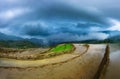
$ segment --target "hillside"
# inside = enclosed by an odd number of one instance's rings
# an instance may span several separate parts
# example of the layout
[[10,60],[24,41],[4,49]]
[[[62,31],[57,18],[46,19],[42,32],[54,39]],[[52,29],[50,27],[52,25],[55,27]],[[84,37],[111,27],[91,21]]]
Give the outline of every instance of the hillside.
[[13,48],[24,48],[22,49],[27,48],[35,48],[40,46],[38,45],[33,43],[27,40],[13,40],[15,41],[11,40],[0,40],[0,47]]
[[22,38],[16,36],[8,35],[5,34],[0,32],[0,40],[22,40]]

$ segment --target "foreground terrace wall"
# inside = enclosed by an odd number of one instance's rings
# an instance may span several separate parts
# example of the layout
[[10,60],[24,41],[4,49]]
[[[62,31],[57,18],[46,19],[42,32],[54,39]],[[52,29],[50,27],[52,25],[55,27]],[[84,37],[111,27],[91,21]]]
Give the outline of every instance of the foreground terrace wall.
[[108,66],[110,58],[109,60],[110,50],[109,44],[108,46],[107,44],[104,56],[101,63],[100,64],[98,69],[94,77],[94,79],[105,79],[102,77],[104,77],[106,70]]
[[76,49],[73,53],[69,54],[66,54],[55,57],[49,59],[45,59],[41,60],[30,61],[7,59],[4,58],[0,59],[0,79],[93,79],[98,71],[100,67],[101,62],[102,62],[106,52],[106,45],[94,45],[90,44],[89,47],[90,48],[87,48],[84,46],[78,44],[74,44],[76,48]]

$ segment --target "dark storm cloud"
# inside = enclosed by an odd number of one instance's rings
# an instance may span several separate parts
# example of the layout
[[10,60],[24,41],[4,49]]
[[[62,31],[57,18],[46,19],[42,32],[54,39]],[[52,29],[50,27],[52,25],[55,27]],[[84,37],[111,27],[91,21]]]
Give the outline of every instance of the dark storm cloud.
[[[3,0],[5,1],[0,1],[0,32],[6,33],[7,34],[16,35],[22,37],[26,36],[31,38],[35,37],[36,38],[45,38],[48,40],[58,40],[58,41],[62,40],[67,41],[71,41],[75,40],[74,37],[77,40],[96,39],[104,39],[108,37],[109,35],[105,33],[100,32],[110,27],[113,24],[110,22],[110,18],[116,18],[117,16],[120,17],[115,11],[118,11],[118,12],[119,14],[119,10],[118,10],[119,6],[118,3],[120,2],[117,0],[115,0],[117,5],[113,5],[112,6],[112,1],[114,4],[116,3],[112,0],[111,1],[95,0],[88,1],[88,0],[43,0]],[[108,4],[110,5],[105,5]]]
[[38,27],[33,28],[35,27],[32,28],[31,26],[30,28],[28,28],[25,32],[26,35],[33,36],[46,36],[50,35],[48,31],[48,30]]
[[[77,21],[81,20],[99,23],[104,25],[109,24],[106,18],[102,16],[100,15],[102,14],[97,13],[90,8],[85,8],[81,6],[78,8],[74,7],[74,5],[70,6],[72,5],[68,5],[70,4],[66,2],[67,3],[61,3],[57,0],[58,1],[53,0],[49,1],[45,0],[37,1],[29,0],[29,1],[27,0],[23,1],[17,0],[19,1],[14,0],[10,0],[13,1],[13,5],[11,5],[10,1],[9,1],[9,5],[7,6],[11,6],[13,8],[17,7],[16,6],[17,3],[18,5],[17,4],[18,9],[19,7],[23,9],[23,8],[27,8],[31,10],[31,12],[27,14],[25,14],[19,18],[18,19],[19,20],[23,21],[28,20],[26,21],[33,20],[40,20],[38,19],[47,20],[73,20]],[[16,17],[14,21],[13,19],[13,23],[16,19],[17,21]],[[5,0],[7,1],[9,0],[7,0]]]
[[35,14],[36,15],[38,19],[43,19],[52,20],[50,19],[59,20],[71,20],[75,21],[73,20],[77,21],[81,20],[90,21],[91,23],[91,21],[102,24],[107,24],[106,19],[105,17],[103,20],[103,17],[101,17],[98,15],[92,12],[86,10],[80,9],[82,8],[77,9],[70,6],[65,5],[61,5],[57,4],[55,5],[51,5],[47,7],[42,9],[41,11],[41,9],[36,11]]

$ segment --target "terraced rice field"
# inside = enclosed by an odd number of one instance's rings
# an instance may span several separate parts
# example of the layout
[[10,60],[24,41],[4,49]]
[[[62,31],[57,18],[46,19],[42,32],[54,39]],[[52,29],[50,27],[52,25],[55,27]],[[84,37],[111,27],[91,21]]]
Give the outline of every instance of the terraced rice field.
[[75,50],[75,47],[71,44],[62,44],[55,47],[51,48],[38,48],[34,49],[36,48],[32,49],[18,49],[20,50],[16,49],[12,49],[2,48],[0,50],[0,57],[3,58],[18,59],[19,61],[19,59],[23,60],[21,59],[26,60],[30,59],[28,60],[32,59],[31,60],[43,59],[52,57],[63,54],[68,53],[70,53]]
[[[32,50],[31,52],[27,50],[23,51],[17,55],[14,51],[15,56],[17,56],[21,59],[13,58],[9,57],[11,54],[9,56],[5,57],[1,57],[0,60],[0,79],[93,79],[96,73],[99,68],[99,66],[103,58],[105,53],[106,45],[92,45],[74,44],[62,44],[50,49],[45,49],[45,50],[41,52],[37,49],[36,50],[38,51]],[[47,57],[42,59],[38,59],[34,60],[33,58],[31,61],[32,55],[33,56],[38,56],[42,55],[42,57],[49,56],[49,55],[52,57]],[[25,54],[26,56],[25,58],[29,56],[31,57],[30,59],[24,59],[21,57],[19,56],[24,56]],[[33,51],[37,53],[36,54],[34,53],[33,52]],[[51,56],[51,55],[55,55],[56,56]],[[31,56],[29,55],[30,53],[31,55]],[[62,55],[61,53],[62,51]],[[71,52],[68,52],[69,51]],[[2,53],[3,55],[3,52]]]

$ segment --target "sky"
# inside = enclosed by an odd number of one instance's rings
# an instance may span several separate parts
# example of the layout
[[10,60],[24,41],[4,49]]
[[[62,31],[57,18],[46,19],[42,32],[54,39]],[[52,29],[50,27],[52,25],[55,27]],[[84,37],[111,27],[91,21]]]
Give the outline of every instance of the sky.
[[113,36],[118,35],[120,35],[120,14],[120,0],[0,0],[0,32],[8,35],[12,35],[24,38],[28,38],[28,39],[32,38],[41,39],[48,41],[54,40],[57,41],[74,41],[87,40],[94,39],[103,40],[109,37],[111,35],[108,33],[102,31],[117,31],[118,33],[113,34]]

